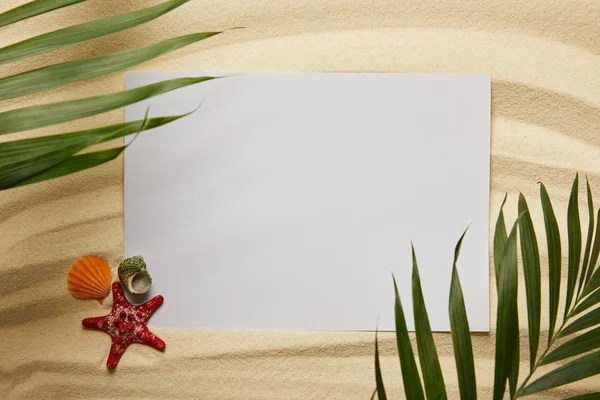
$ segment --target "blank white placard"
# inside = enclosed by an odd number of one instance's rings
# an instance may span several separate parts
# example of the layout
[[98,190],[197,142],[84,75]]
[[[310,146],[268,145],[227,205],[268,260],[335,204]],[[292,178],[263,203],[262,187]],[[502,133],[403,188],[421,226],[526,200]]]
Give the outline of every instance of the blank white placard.
[[[178,328],[342,330],[374,330],[379,317],[379,329],[394,329],[392,272],[396,275],[409,328],[413,327],[411,292],[411,239],[415,245],[422,284],[432,328],[438,331],[449,331],[448,302],[454,245],[470,223],[458,265],[472,331],[489,331],[488,226],[490,138],[490,76],[483,74],[241,73],[178,90],[126,108],[126,120],[142,119],[149,105],[151,117],[187,113],[202,104],[194,114],[140,135],[125,153],[125,257],[143,254],[154,282],[150,295],[163,294],[166,301],[150,320],[151,325]],[[203,75],[199,73],[131,72],[126,74],[127,89],[167,79]]]

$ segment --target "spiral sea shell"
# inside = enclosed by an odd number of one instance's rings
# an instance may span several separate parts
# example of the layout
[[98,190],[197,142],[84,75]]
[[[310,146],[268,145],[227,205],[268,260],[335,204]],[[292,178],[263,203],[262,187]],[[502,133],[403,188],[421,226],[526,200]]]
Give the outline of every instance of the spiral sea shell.
[[77,260],[70,269],[68,275],[68,288],[72,295],[81,299],[97,299],[100,303],[107,297],[110,292],[112,279],[111,272],[107,261],[102,258],[95,256],[86,256]]
[[130,293],[137,294],[142,294],[147,293],[150,289],[152,284],[152,280],[146,269],[146,264],[142,256],[138,255],[124,260],[119,266],[118,271],[118,275],[121,282]]

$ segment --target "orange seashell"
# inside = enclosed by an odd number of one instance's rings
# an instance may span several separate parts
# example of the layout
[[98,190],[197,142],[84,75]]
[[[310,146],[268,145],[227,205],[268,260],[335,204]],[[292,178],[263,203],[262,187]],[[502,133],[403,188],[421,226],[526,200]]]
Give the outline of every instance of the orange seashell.
[[111,289],[112,277],[108,262],[102,258],[95,256],[86,256],[77,260],[72,266],[69,271],[68,278],[68,288],[72,295],[81,299],[96,299],[100,302],[107,297]]

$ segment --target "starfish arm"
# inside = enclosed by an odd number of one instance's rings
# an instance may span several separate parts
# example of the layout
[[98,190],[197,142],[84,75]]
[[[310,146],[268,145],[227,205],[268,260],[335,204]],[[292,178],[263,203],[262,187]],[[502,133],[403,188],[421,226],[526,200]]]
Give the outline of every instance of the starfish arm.
[[157,295],[147,302],[140,306],[143,310],[146,310],[150,312],[150,314],[151,314],[162,305],[164,299],[162,295]]
[[112,286],[113,296],[113,305],[115,304],[122,303],[125,301],[127,301],[124,294],[123,290],[119,282],[114,282]]
[[141,336],[141,341],[142,343],[154,348],[158,350],[163,350],[166,346],[165,342],[157,336],[152,333],[147,327],[143,327],[145,328]]
[[113,339],[110,350],[106,364],[108,369],[113,369],[116,367],[125,351],[129,345],[131,341],[125,341],[119,344]]
[[82,324],[85,328],[92,329],[103,330],[105,320],[105,316],[99,316],[101,317],[96,317],[86,318],[82,320]]

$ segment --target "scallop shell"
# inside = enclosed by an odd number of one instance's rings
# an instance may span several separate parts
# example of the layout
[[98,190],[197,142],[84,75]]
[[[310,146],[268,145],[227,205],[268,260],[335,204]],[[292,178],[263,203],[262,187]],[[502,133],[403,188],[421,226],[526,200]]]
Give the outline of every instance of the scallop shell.
[[108,262],[102,258],[95,256],[86,256],[77,260],[72,266],[68,275],[68,288],[72,295],[81,299],[96,299],[100,302],[107,297],[111,289],[112,277]]
[[118,271],[118,275],[121,282],[130,293],[137,294],[146,294],[150,289],[152,284],[152,280],[146,268],[146,264],[142,256],[138,255],[124,260],[119,266]]

